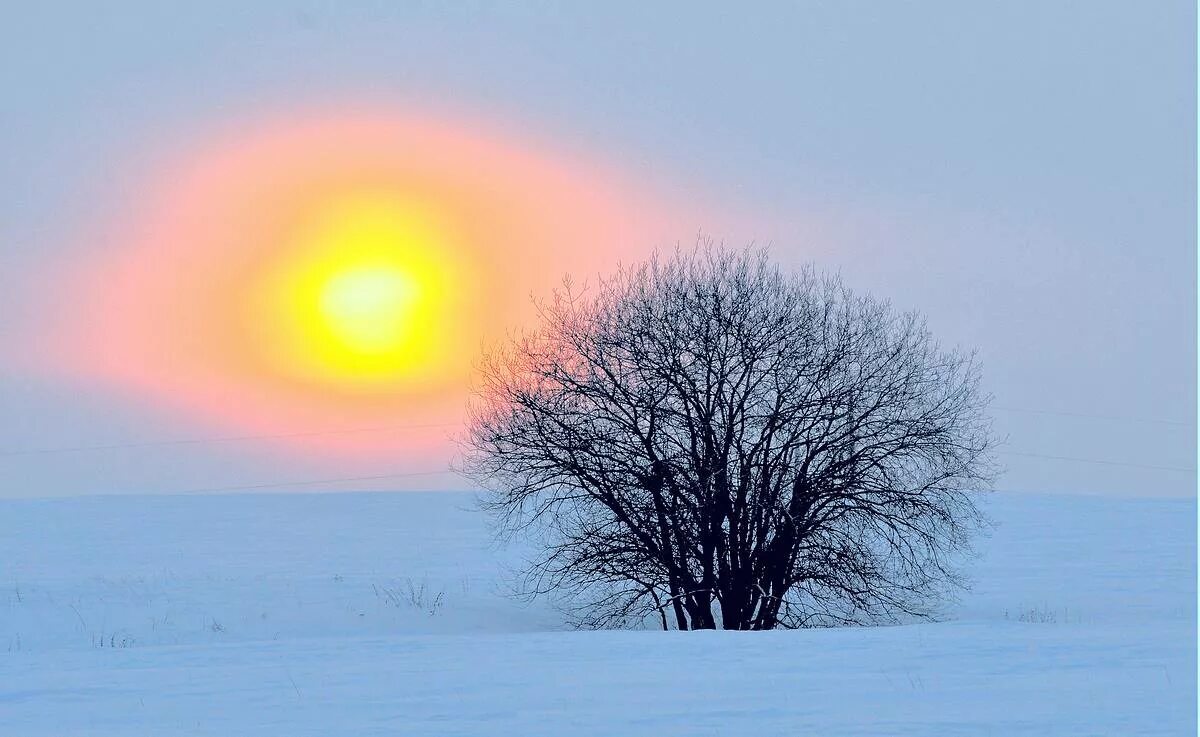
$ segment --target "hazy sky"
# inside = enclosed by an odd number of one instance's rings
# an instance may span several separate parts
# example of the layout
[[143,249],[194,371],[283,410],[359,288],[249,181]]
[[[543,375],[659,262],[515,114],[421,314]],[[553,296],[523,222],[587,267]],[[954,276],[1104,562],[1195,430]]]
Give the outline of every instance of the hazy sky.
[[[0,496],[179,491],[349,478],[361,480],[301,488],[452,488],[464,483],[447,474],[371,480],[366,477],[444,469],[453,427],[425,428],[421,453],[327,455],[280,438],[153,446],[160,441],[266,434],[193,411],[135,387],[39,370],[30,360],[74,314],[97,362],[130,362],[121,336],[105,333],[64,268],[107,276],[110,263],[137,261],[143,252],[111,239],[110,223],[135,221],[160,192],[146,182],[172,182],[166,162],[194,157],[241,132],[271,140],[269,124],[374,109],[484,137],[478,155],[496,167],[516,156],[539,173],[474,181],[462,197],[500,190],[536,219],[585,210],[596,220],[539,226],[534,239],[568,245],[531,255],[520,289],[548,289],[563,270],[605,268],[604,237],[627,239],[613,253],[635,256],[703,232],[734,243],[756,240],[789,265],[810,261],[841,273],[849,284],[923,311],[943,342],[978,348],[1003,445],[1001,489],[1153,495],[1194,494],[1196,375],[1196,20],[1191,2],[756,3],[753,10],[664,3],[405,4],[382,2],[25,4],[5,9],[0,31],[0,375]],[[365,415],[326,416],[320,425],[284,422],[295,435],[361,427]],[[185,274],[155,271],[153,258],[142,263],[164,289],[187,281]],[[428,155],[436,168],[459,150],[451,143]]]

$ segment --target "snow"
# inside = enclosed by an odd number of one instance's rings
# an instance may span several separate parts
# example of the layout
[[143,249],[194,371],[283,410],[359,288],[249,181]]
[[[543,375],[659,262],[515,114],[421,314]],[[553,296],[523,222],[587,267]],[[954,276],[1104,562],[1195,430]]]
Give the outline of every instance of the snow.
[[508,571],[521,552],[494,546],[468,495],[443,493],[107,497],[0,501],[0,735],[481,735],[848,734],[945,735],[1196,734],[1196,509],[1194,501],[993,494],[988,505],[998,525],[969,567],[976,583],[940,622],[900,626],[761,633],[573,632],[547,603],[517,601],[505,595]]

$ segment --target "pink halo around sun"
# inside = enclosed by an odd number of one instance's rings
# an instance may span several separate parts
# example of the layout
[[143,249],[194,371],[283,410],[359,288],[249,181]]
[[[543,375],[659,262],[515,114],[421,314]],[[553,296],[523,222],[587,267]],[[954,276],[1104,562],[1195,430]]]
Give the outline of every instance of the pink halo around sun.
[[[651,192],[623,180],[605,163],[481,127],[384,111],[260,119],[171,155],[129,197],[122,215],[92,230],[105,234],[89,255],[59,268],[72,303],[54,305],[47,355],[54,369],[239,433],[290,434],[370,426],[451,425],[460,419],[480,347],[529,320],[531,294],[545,294],[566,273],[589,276],[670,243],[684,219]],[[348,433],[298,437],[291,441],[328,452],[377,455],[445,444],[444,429],[408,433]]]

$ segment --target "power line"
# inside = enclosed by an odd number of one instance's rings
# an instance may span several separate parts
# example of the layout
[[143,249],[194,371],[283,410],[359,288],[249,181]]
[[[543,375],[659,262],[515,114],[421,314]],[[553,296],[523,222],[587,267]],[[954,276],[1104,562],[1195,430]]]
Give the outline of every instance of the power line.
[[430,423],[420,424],[372,427],[289,433],[210,437],[138,442],[134,443],[106,444],[34,449],[16,449],[0,451],[0,457],[30,455],[38,455],[105,450],[232,442],[274,439],[313,437],[346,434],[394,431],[460,426],[460,423]]
[[[141,448],[325,436],[335,435],[453,427],[461,426],[461,423],[426,423],[420,424],[398,425],[287,433],[208,437],[112,444],[104,444],[36,449],[21,449],[0,451],[0,457],[67,453],[132,448]],[[234,485],[180,490],[171,493],[194,494],[319,485],[363,481],[370,481],[427,476],[454,473],[448,470],[439,470],[323,479]],[[998,451],[1000,454],[1060,461],[1189,473],[1195,473],[1196,469],[1192,468],[1016,451]],[[997,410],[1049,415],[1057,415],[1129,422],[1145,422],[1173,425],[1186,425],[1190,424],[1168,420],[1153,420],[1057,411],[993,407]]]
[[[364,476],[301,480],[197,488],[181,490],[170,493],[187,494],[216,493],[232,491],[244,491],[260,489],[324,485],[328,484],[396,479],[451,474],[455,473],[449,469],[425,471],[394,473]],[[1141,468],[1193,473],[1196,469],[1135,463],[1011,451],[999,451],[1004,454],[1055,460]]]
[[[325,485],[329,484],[409,478],[455,474],[449,469],[410,472],[405,472],[360,476],[313,479],[206,487],[160,492],[174,494],[199,494],[257,490],[261,489]],[[1196,469],[1135,463],[1011,451],[1000,451],[1001,454],[1065,461],[1172,471],[1193,473]]]
[[1193,423],[1189,422],[1165,419],[1149,418],[1139,418],[1109,415],[1074,412],[995,406],[990,409],[1007,412],[1059,416],[1122,422],[1158,424],[1187,427],[1192,427]]
[[380,480],[448,474],[453,474],[452,470],[441,470],[374,475],[368,476],[344,477],[314,480],[302,480],[286,482],[278,482],[186,489],[165,493],[184,494],[191,494],[212,493],[298,486],[309,486],[339,483]]
[[[288,439],[337,435],[453,427],[459,427],[462,423],[427,423],[421,424],[381,426],[287,433],[242,435],[176,439],[169,440],[71,446],[44,448],[0,450],[0,457],[32,455],[41,455],[108,450],[205,444],[278,439]],[[1009,412],[1072,417],[1123,422],[1136,422],[1191,427],[1192,423],[1165,419],[1137,418],[1107,415],[997,406],[992,406],[994,410]],[[1104,461],[1094,461],[1100,463],[1112,463],[1118,465],[1130,465]],[[1070,459],[1090,462],[1090,459]]]
[[[342,477],[321,479],[297,480],[286,482],[274,482],[185,489],[165,493],[188,494],[218,493],[236,491],[248,491],[261,489],[306,486],[316,486],[329,484],[409,478],[455,474],[449,469],[413,472],[395,473],[350,477]],[[1165,470],[1193,472],[1193,469],[1104,461],[1098,460],[1013,452],[1007,454],[1071,461],[1076,461]],[[1017,491],[1008,489],[995,489],[992,491]]]
[[1053,455],[1013,451],[997,451],[1001,454],[1054,460],[1087,463],[1103,465],[1130,467],[1148,469],[1195,473],[1196,468],[1190,468],[1158,465],[1077,457]]

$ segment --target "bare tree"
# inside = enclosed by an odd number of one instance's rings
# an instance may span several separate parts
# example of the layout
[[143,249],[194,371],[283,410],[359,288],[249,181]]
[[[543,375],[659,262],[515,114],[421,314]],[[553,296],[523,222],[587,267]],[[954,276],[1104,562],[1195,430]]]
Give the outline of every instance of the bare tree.
[[540,307],[540,326],[485,357],[464,443],[465,471],[486,487],[484,502],[506,532],[537,534],[541,553],[528,568],[527,591],[567,593],[583,626],[613,626],[652,617],[665,629],[765,629],[851,623],[930,615],[947,587],[961,583],[954,565],[983,521],[972,495],[989,484],[992,439],[974,356],[940,348],[916,313],[897,313],[885,302],[851,293],[837,278],[806,269],[791,275],[772,265],[764,253],[703,247],[621,270],[589,291],[566,286]]

